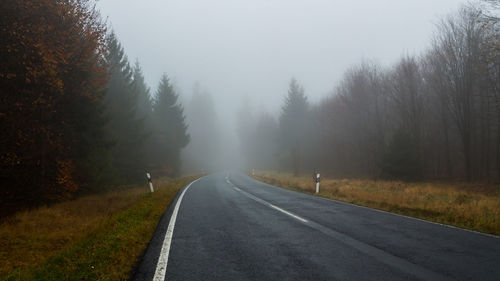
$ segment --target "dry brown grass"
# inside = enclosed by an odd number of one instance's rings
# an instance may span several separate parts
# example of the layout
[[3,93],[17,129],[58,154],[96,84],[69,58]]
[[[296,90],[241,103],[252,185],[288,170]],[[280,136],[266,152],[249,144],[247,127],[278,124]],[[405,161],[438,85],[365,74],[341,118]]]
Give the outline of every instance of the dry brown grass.
[[[144,186],[119,190],[100,195],[87,196],[75,200],[33,210],[21,212],[0,221],[0,279],[14,271],[22,271],[29,268],[36,268],[43,264],[50,257],[64,249],[68,249],[101,227],[109,222],[110,218],[142,201],[147,197],[151,197],[148,185]],[[155,187],[165,187],[172,181],[168,179],[155,180]],[[176,190],[169,191],[168,198],[160,191],[158,195],[168,199],[175,195]],[[175,185],[177,189],[181,186]]]
[[[439,182],[433,183],[410,183],[395,181],[385,181],[342,179],[322,179],[320,187],[320,196],[411,216],[493,234],[500,235],[500,188],[496,184],[452,183]],[[265,172],[258,172],[255,177],[260,180],[275,185],[303,192],[313,193],[315,187],[310,177],[295,177],[287,173]]]

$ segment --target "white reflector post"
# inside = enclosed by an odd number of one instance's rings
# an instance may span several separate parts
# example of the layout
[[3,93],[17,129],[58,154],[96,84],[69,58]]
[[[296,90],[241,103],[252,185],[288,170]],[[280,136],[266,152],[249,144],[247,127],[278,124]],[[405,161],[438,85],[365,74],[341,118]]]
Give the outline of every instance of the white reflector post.
[[316,193],[319,193],[320,175],[318,172],[316,175]]
[[150,189],[153,194],[154,191],[153,185],[152,183],[152,179],[150,173],[147,172],[146,174],[149,184]]

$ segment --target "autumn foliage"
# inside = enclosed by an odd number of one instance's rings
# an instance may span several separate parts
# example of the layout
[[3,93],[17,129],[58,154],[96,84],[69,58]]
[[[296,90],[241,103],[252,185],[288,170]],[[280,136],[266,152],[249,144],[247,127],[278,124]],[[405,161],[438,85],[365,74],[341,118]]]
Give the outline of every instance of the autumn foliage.
[[107,77],[105,60],[102,58],[105,51],[105,26],[91,1],[85,0],[1,0],[0,5],[0,62],[0,130],[2,135],[0,146],[0,216],[12,211],[15,206],[31,206],[71,197],[80,188],[83,175],[77,169],[82,161],[86,143],[100,140],[99,130],[95,132],[91,123],[100,118],[99,104]]

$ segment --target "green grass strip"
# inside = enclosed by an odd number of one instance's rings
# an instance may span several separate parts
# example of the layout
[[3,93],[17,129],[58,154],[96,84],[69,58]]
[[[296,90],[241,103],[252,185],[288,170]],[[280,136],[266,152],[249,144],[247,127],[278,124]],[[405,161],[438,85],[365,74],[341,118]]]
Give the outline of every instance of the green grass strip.
[[158,190],[153,194],[144,194],[136,204],[112,216],[104,222],[94,231],[70,247],[62,250],[48,259],[38,267],[27,272],[14,272],[5,277],[5,280],[120,280],[129,279],[132,269],[146,248],[162,215],[181,187],[194,179],[189,178],[171,184]]

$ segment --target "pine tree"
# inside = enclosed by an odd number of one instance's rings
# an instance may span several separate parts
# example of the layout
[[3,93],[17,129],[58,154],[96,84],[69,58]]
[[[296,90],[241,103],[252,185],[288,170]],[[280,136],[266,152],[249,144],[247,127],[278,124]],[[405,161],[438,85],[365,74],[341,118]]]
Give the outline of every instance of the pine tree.
[[147,164],[145,167],[149,172],[152,168],[154,151],[153,134],[154,128],[153,119],[153,101],[151,97],[149,87],[146,85],[144,76],[138,60],[136,60],[133,70],[132,79],[132,90],[135,97],[136,109],[136,117],[142,122],[144,145],[144,158]]
[[111,149],[113,145],[111,141],[107,140],[105,130],[108,119],[104,115],[105,106],[102,101],[97,102],[85,100],[80,100],[78,106],[74,106],[71,111],[73,116],[73,125],[76,132],[79,132],[74,135],[75,143],[73,151],[73,157],[78,175],[78,180],[82,183],[81,190],[82,193],[95,192],[112,181],[112,158]]
[[115,175],[119,182],[132,182],[143,178],[146,167],[146,156],[144,150],[144,142],[147,136],[144,131],[144,120],[137,116],[137,97],[132,84],[132,79],[133,73],[123,48],[113,32],[108,37],[108,50],[106,57],[109,67],[110,78],[108,82],[105,100],[106,102],[106,111],[107,115],[110,120],[107,127],[108,138],[114,142],[112,153],[112,164],[115,171]]
[[[150,88],[146,85],[144,76],[140,65],[138,60],[136,60],[135,64],[132,71],[132,89],[136,98],[137,109],[136,111],[138,117],[146,120],[145,123],[150,123],[152,116],[152,100],[150,94]],[[146,124],[148,127],[152,124]]]
[[155,127],[155,133],[156,144],[155,149],[157,157],[155,163],[158,167],[166,170],[167,174],[171,175],[177,175],[180,170],[180,152],[189,142],[190,138],[187,132],[187,126],[185,123],[185,118],[183,112],[183,108],[178,102],[178,96],[175,92],[166,75],[162,75],[157,91],[153,109],[153,116]]
[[289,87],[288,94],[285,98],[285,102],[281,112],[280,121],[281,144],[284,149],[284,156],[282,153],[282,158],[290,159],[294,175],[298,176],[301,166],[302,153],[309,125],[309,105],[302,86],[299,85],[296,79],[292,78]]

